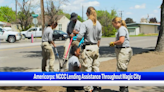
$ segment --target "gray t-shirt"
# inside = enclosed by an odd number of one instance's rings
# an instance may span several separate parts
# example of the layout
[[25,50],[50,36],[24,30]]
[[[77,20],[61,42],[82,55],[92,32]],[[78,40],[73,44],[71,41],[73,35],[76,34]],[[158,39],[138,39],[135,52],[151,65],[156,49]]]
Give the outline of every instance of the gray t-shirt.
[[79,40],[83,39],[81,38],[84,37],[84,43],[90,43],[88,44],[93,43],[97,43],[99,39],[100,41],[102,34],[102,27],[100,23],[99,22],[98,20],[96,24],[97,25],[93,25],[93,24],[92,20],[88,19],[88,20],[82,23],[80,29],[80,31],[77,37],[78,41]]
[[75,25],[74,29],[79,32],[80,31],[80,27],[82,23],[78,20],[77,21]]
[[51,27],[48,27],[44,29],[44,32],[42,36],[42,41],[47,42],[53,41],[53,31]]
[[74,67],[79,67],[80,65],[80,63],[77,57],[76,56],[72,56],[68,61],[68,66],[69,66],[68,70],[70,71],[74,71]]
[[130,47],[129,38],[129,34],[127,28],[123,26],[121,26],[118,30],[116,34],[116,41],[120,40],[119,39],[119,37],[124,36],[125,38],[125,39],[122,45],[116,45],[116,47]]

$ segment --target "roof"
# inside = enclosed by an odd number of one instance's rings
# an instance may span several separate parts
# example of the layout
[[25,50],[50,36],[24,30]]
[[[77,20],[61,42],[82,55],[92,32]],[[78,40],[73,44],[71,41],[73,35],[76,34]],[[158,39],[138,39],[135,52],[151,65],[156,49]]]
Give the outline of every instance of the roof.
[[161,24],[153,23],[129,23],[131,24],[127,24],[127,26],[132,25],[155,25],[159,26]]
[[126,27],[130,29],[131,28],[139,28],[137,27]]

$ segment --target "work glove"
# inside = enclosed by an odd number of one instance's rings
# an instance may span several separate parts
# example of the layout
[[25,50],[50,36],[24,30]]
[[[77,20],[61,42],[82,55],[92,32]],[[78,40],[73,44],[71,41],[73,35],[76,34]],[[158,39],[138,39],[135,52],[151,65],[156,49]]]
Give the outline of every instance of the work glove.
[[114,47],[114,42],[110,42],[109,46]]

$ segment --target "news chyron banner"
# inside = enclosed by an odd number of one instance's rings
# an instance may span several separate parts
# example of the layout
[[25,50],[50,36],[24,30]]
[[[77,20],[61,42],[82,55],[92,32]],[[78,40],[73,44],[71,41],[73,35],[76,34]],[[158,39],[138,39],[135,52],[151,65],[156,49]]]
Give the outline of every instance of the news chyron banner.
[[83,86],[87,85],[100,86],[105,86],[112,85],[116,86],[120,85],[125,86],[123,85],[132,86],[144,86],[149,85],[153,86],[154,85],[159,86],[164,85],[164,72],[0,72],[0,86],[14,86],[12,85],[19,86]]

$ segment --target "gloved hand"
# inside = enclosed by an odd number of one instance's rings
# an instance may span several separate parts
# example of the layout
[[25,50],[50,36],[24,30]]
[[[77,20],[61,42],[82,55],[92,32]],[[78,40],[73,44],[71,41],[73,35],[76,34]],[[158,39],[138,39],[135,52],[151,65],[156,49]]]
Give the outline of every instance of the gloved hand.
[[114,42],[110,42],[109,46],[114,47]]

